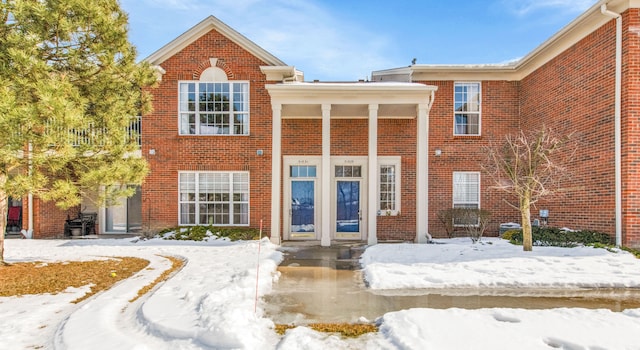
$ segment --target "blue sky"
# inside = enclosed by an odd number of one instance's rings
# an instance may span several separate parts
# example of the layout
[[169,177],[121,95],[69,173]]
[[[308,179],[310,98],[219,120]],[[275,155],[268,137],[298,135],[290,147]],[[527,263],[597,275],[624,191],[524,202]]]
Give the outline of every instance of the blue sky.
[[520,58],[528,53],[597,2],[596,0],[413,0],[219,0],[120,0],[122,7],[129,15],[131,41],[137,46],[140,58],[145,58],[208,16],[213,15],[288,64],[305,72],[305,80],[338,81],[350,81],[369,78],[371,71],[406,66],[416,57],[418,64],[466,64],[501,63]]

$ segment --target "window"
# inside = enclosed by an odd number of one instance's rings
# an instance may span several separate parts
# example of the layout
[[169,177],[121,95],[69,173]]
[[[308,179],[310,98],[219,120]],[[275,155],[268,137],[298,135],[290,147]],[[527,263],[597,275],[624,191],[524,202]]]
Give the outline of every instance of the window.
[[179,91],[180,135],[248,135],[249,131],[249,84],[245,82],[180,82]]
[[245,172],[180,172],[179,177],[179,225],[248,225],[249,193],[249,174]]
[[480,202],[480,172],[453,172],[453,207],[456,208],[460,207],[463,208],[479,208]]
[[341,166],[337,165],[339,166],[335,166],[335,177],[346,178],[357,178],[362,176],[361,173],[361,166]]
[[[453,208],[480,209],[480,172],[453,172]],[[463,216],[454,218],[454,225],[462,225],[477,224],[477,218],[469,216]]]
[[481,90],[480,83],[455,83],[454,88],[454,135],[480,135],[481,105]]
[[378,207],[379,215],[398,215],[400,208],[400,157],[379,157],[379,182]]
[[291,166],[290,169],[290,177],[294,178],[301,177],[316,177],[316,166]]

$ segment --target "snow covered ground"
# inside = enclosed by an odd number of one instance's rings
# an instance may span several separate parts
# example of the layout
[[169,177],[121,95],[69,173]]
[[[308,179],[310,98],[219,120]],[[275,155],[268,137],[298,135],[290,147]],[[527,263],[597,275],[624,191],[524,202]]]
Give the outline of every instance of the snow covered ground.
[[[377,321],[381,331],[355,339],[343,339],[301,327],[290,330],[282,338],[273,331],[273,321],[263,317],[263,302],[255,303],[257,280],[259,296],[269,293],[278,276],[276,269],[283,256],[268,240],[236,243],[220,240],[201,243],[155,240],[145,241],[104,239],[100,240],[6,240],[6,261],[59,261],[100,259],[111,256],[131,256],[149,259],[150,267],[77,305],[69,303],[85,293],[87,288],[70,289],[60,294],[0,298],[0,349],[322,349],[553,349],[640,349],[640,308],[620,312],[566,308],[546,310],[505,309],[412,309],[387,313]],[[621,287],[640,288],[640,261],[627,253],[590,248],[557,248],[535,247],[533,252],[526,253],[502,240],[489,238],[474,246],[468,239],[441,240],[438,244],[381,244],[368,248],[362,258],[365,275],[372,288],[388,293],[397,288],[468,289],[487,287],[510,289],[534,288],[554,289],[597,287]],[[171,265],[163,255],[181,256],[188,261],[182,270],[143,298],[129,302],[143,286],[148,284]]]

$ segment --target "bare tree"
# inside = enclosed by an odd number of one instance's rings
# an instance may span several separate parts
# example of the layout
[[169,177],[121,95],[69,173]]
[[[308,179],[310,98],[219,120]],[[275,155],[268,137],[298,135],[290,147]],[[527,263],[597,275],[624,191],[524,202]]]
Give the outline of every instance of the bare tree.
[[487,158],[483,165],[483,170],[491,176],[494,181],[492,188],[514,195],[518,202],[518,206],[513,206],[518,209],[521,215],[523,235],[523,251],[532,251],[532,235],[530,207],[543,197],[549,197],[567,191],[567,187],[563,186],[564,180],[569,177],[566,166],[576,152],[577,146],[572,134],[559,136],[545,126],[540,129],[529,132],[521,131],[515,135],[507,135],[502,143],[490,143],[485,149]]
[[462,219],[464,223],[464,227],[469,237],[474,244],[480,241],[490,222],[491,216],[491,212],[487,210],[482,209],[470,208],[463,208],[463,214]]

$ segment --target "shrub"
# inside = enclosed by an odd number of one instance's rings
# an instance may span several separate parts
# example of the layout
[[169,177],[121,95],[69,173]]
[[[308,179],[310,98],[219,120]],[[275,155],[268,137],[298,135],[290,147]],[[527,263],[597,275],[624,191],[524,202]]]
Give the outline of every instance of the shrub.
[[440,222],[444,225],[446,233],[448,238],[452,238],[455,228],[454,224],[454,220],[457,208],[449,208],[438,211],[437,215]]
[[[607,244],[611,244],[611,238],[608,234],[590,230],[574,231],[563,230],[558,228],[542,227],[533,227],[532,232],[533,244],[537,246],[548,246],[573,247],[580,245]],[[514,244],[522,244],[523,239],[522,234],[522,230],[512,230],[515,231],[511,236],[510,242]]]
[[467,232],[473,243],[480,241],[490,221],[491,216],[491,212],[483,209],[467,208],[462,208],[462,220],[465,224],[464,227]]
[[519,232],[521,232],[521,230],[517,229],[510,229],[512,230],[508,230],[503,233],[502,236],[503,239],[511,241],[513,235]]
[[189,226],[170,229],[161,230],[160,234],[164,239],[171,240],[184,240],[201,241],[206,240],[212,237],[217,238],[227,238],[232,241],[243,240],[254,240],[259,238],[259,230],[254,228],[240,227],[225,227],[203,226]]
[[491,212],[483,209],[471,208],[459,208],[449,208],[438,211],[438,218],[445,228],[448,238],[452,238],[457,230],[466,232],[474,243],[481,239],[489,223],[491,216]]
[[634,255],[635,257],[640,259],[640,250],[638,250],[631,248],[625,247],[621,247],[621,249],[630,253]]

